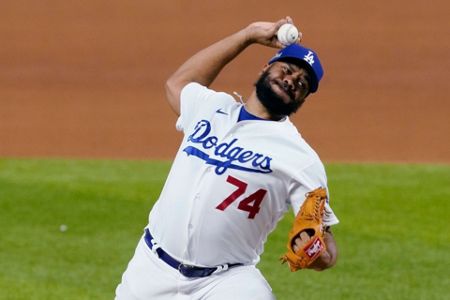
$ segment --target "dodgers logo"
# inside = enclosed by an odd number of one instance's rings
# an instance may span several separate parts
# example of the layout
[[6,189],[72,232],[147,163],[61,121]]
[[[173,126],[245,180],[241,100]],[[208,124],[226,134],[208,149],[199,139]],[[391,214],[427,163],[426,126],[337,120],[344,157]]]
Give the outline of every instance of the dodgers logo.
[[[201,120],[196,125],[192,134],[188,137],[187,142],[194,144],[184,148],[183,151],[187,153],[187,155],[192,155],[205,161],[206,164],[215,165],[215,173],[218,175],[224,174],[227,169],[234,169],[247,172],[264,173],[272,173],[270,166],[272,158],[269,157],[260,153],[245,149],[237,145],[239,140],[235,138],[228,142],[219,143],[219,138],[211,134],[211,125],[209,121],[205,120]],[[205,151],[211,152],[211,156]]]
[[304,60],[310,64],[311,66],[313,65],[315,61],[314,60],[314,55],[312,51],[308,51],[308,55],[307,53],[304,57]]

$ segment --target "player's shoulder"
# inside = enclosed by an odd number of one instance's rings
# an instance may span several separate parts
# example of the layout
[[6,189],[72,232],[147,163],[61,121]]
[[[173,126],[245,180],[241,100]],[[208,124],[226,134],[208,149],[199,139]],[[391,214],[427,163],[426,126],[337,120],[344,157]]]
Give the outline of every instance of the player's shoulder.
[[231,115],[228,111],[231,111],[232,108],[237,105],[236,101],[231,95],[224,92],[218,92],[196,82],[191,82],[182,87],[180,98],[180,117],[178,118],[176,126],[178,130],[182,130],[202,119],[210,119],[214,114],[221,113]]
[[212,98],[220,100],[227,102],[233,103],[235,102],[233,96],[225,92],[217,91],[201,84],[197,82],[190,82],[183,87],[181,91],[181,98],[199,98],[201,99]]

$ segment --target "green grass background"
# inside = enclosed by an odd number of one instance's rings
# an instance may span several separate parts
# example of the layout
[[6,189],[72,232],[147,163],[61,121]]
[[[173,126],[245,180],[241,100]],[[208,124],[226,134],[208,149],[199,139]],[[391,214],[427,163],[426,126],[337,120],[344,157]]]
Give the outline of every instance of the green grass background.
[[[0,299],[112,299],[117,285],[147,221],[148,213],[158,196],[170,167],[169,162],[137,161],[119,161],[0,159]],[[287,214],[269,238],[259,267],[271,284],[278,299],[450,299],[450,236],[449,232],[450,192],[450,165],[327,164],[327,169],[332,197],[332,205],[341,222],[334,230],[340,253],[336,267],[325,272],[303,271],[290,273],[285,265],[279,265],[278,258],[284,251],[286,236],[293,218],[292,213]],[[62,224],[67,225],[67,232],[59,231]]]

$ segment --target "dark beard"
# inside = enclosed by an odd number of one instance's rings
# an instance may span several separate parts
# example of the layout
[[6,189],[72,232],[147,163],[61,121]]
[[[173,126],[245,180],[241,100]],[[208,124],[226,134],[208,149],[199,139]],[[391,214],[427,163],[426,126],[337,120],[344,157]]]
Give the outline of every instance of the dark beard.
[[282,98],[277,95],[272,89],[269,83],[269,78],[268,80],[269,73],[267,69],[259,78],[255,85],[256,89],[256,95],[273,119],[277,119],[277,120],[296,112],[301,105],[303,101],[296,101],[291,99],[290,103],[285,103]]

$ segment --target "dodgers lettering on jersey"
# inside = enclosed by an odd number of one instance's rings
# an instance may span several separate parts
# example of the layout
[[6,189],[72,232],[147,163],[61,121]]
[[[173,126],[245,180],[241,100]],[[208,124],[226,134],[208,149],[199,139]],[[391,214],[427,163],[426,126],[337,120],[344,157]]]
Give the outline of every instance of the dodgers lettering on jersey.
[[[183,151],[190,155],[195,156],[205,161],[205,163],[216,166],[215,171],[217,175],[224,174],[229,168],[247,172],[264,173],[271,173],[272,171],[270,165],[272,158],[266,155],[249,150],[247,150],[239,146],[239,140],[236,138],[227,143],[228,142],[220,142],[218,137],[211,134],[211,125],[209,121],[205,120],[201,120],[196,125],[192,134],[188,138],[188,142],[194,145],[185,147]],[[206,153],[207,150],[211,154]]]

